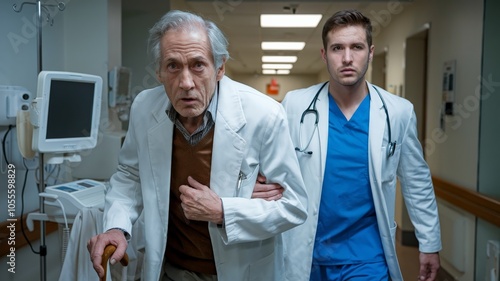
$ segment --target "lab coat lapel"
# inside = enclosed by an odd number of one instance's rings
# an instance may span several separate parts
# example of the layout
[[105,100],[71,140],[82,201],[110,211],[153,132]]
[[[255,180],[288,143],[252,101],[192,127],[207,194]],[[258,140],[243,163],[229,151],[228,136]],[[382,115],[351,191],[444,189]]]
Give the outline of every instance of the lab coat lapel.
[[238,132],[246,123],[245,115],[243,111],[240,97],[237,89],[229,78],[225,77],[220,81],[220,88],[218,95],[218,100],[212,159],[210,187],[221,197],[230,197],[234,196],[238,178],[244,156],[245,148],[247,144],[245,140],[240,136]]
[[318,122],[319,134],[319,146],[321,166],[321,174],[320,179],[323,179],[326,165],[326,161],[328,145],[329,119],[329,84],[327,84],[321,91],[320,95],[318,96],[317,107],[318,112],[320,117]]
[[386,131],[386,117],[382,101],[374,88],[371,84],[367,82],[367,86],[370,94],[370,109],[369,132],[369,155],[370,177],[372,181],[372,188],[375,188],[374,182],[377,188],[381,185],[382,174],[382,159],[386,155],[382,153],[383,138]]
[[153,184],[156,192],[158,202],[157,202],[160,207],[160,214],[162,225],[168,225],[169,192],[171,173],[172,143],[174,125],[167,116],[164,110],[166,107],[160,105],[158,109],[153,109],[153,114],[155,119],[158,123],[148,131],[148,147],[152,170],[152,179],[145,179],[145,183]]

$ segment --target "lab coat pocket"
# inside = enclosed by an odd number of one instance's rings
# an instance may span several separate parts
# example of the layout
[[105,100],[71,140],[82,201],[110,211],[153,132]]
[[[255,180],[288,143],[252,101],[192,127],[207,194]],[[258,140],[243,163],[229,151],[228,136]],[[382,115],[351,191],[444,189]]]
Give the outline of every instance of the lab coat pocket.
[[399,161],[401,148],[401,144],[397,143],[395,148],[394,149],[394,153],[391,155],[389,155],[389,148],[386,146],[382,146],[382,158],[383,156],[382,164],[383,162],[382,169],[382,182],[385,183],[391,182],[395,180],[397,172],[397,169]]
[[239,178],[236,185],[235,190],[234,197],[252,198],[251,197],[251,196],[253,192],[259,171],[259,165],[257,165],[251,169],[251,167],[247,167],[250,169],[246,169],[242,168],[240,172]]
[[397,228],[397,224],[394,220],[393,225],[390,229],[391,240],[395,247],[396,235]]
[[273,253],[269,255],[249,265],[249,276],[248,281],[253,281],[274,280],[274,253]]
[[383,245],[393,245],[395,248],[397,225],[395,221],[393,221],[392,226],[389,227],[389,232],[388,234],[386,230],[380,232],[381,241]]

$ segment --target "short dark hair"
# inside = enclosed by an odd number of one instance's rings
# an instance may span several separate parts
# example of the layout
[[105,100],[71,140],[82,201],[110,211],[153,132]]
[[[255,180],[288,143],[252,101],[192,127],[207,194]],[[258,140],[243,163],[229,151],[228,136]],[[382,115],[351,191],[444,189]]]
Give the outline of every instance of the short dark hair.
[[365,29],[367,42],[369,48],[372,44],[372,27],[370,19],[365,16],[357,10],[352,9],[350,10],[342,10],[337,12],[327,20],[323,27],[322,34],[323,46],[326,51],[327,47],[327,36],[329,32],[338,28],[343,27],[355,25],[361,25]]

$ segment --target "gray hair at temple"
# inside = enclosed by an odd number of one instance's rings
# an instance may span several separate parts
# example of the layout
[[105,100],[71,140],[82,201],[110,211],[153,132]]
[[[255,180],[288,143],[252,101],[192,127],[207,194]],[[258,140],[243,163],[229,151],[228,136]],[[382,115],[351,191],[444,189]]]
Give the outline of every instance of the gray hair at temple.
[[177,10],[172,10],[167,13],[150,29],[149,44],[150,51],[157,66],[159,65],[161,52],[160,45],[161,39],[166,32],[170,30],[190,30],[201,27],[205,29],[211,46],[215,68],[216,70],[222,66],[223,62],[229,60],[228,42],[222,31],[211,21],[206,20],[199,16],[191,13]]

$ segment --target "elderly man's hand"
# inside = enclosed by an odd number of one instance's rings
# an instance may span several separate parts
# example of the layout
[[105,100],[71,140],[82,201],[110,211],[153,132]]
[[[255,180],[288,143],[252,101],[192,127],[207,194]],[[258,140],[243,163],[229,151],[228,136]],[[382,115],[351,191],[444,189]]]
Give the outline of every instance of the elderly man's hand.
[[87,243],[87,248],[94,268],[100,279],[105,275],[104,269],[101,265],[103,252],[106,246],[110,244],[116,246],[116,250],[110,257],[110,263],[113,264],[122,259],[125,254],[126,249],[128,244],[125,237],[123,231],[116,229],[111,229],[104,233],[95,236],[90,239]]
[[188,185],[182,185],[179,187],[181,203],[185,217],[190,220],[205,221],[209,221],[218,224],[223,224],[223,212],[221,199],[215,192],[208,187],[200,183],[191,177],[189,175],[188,180]]

